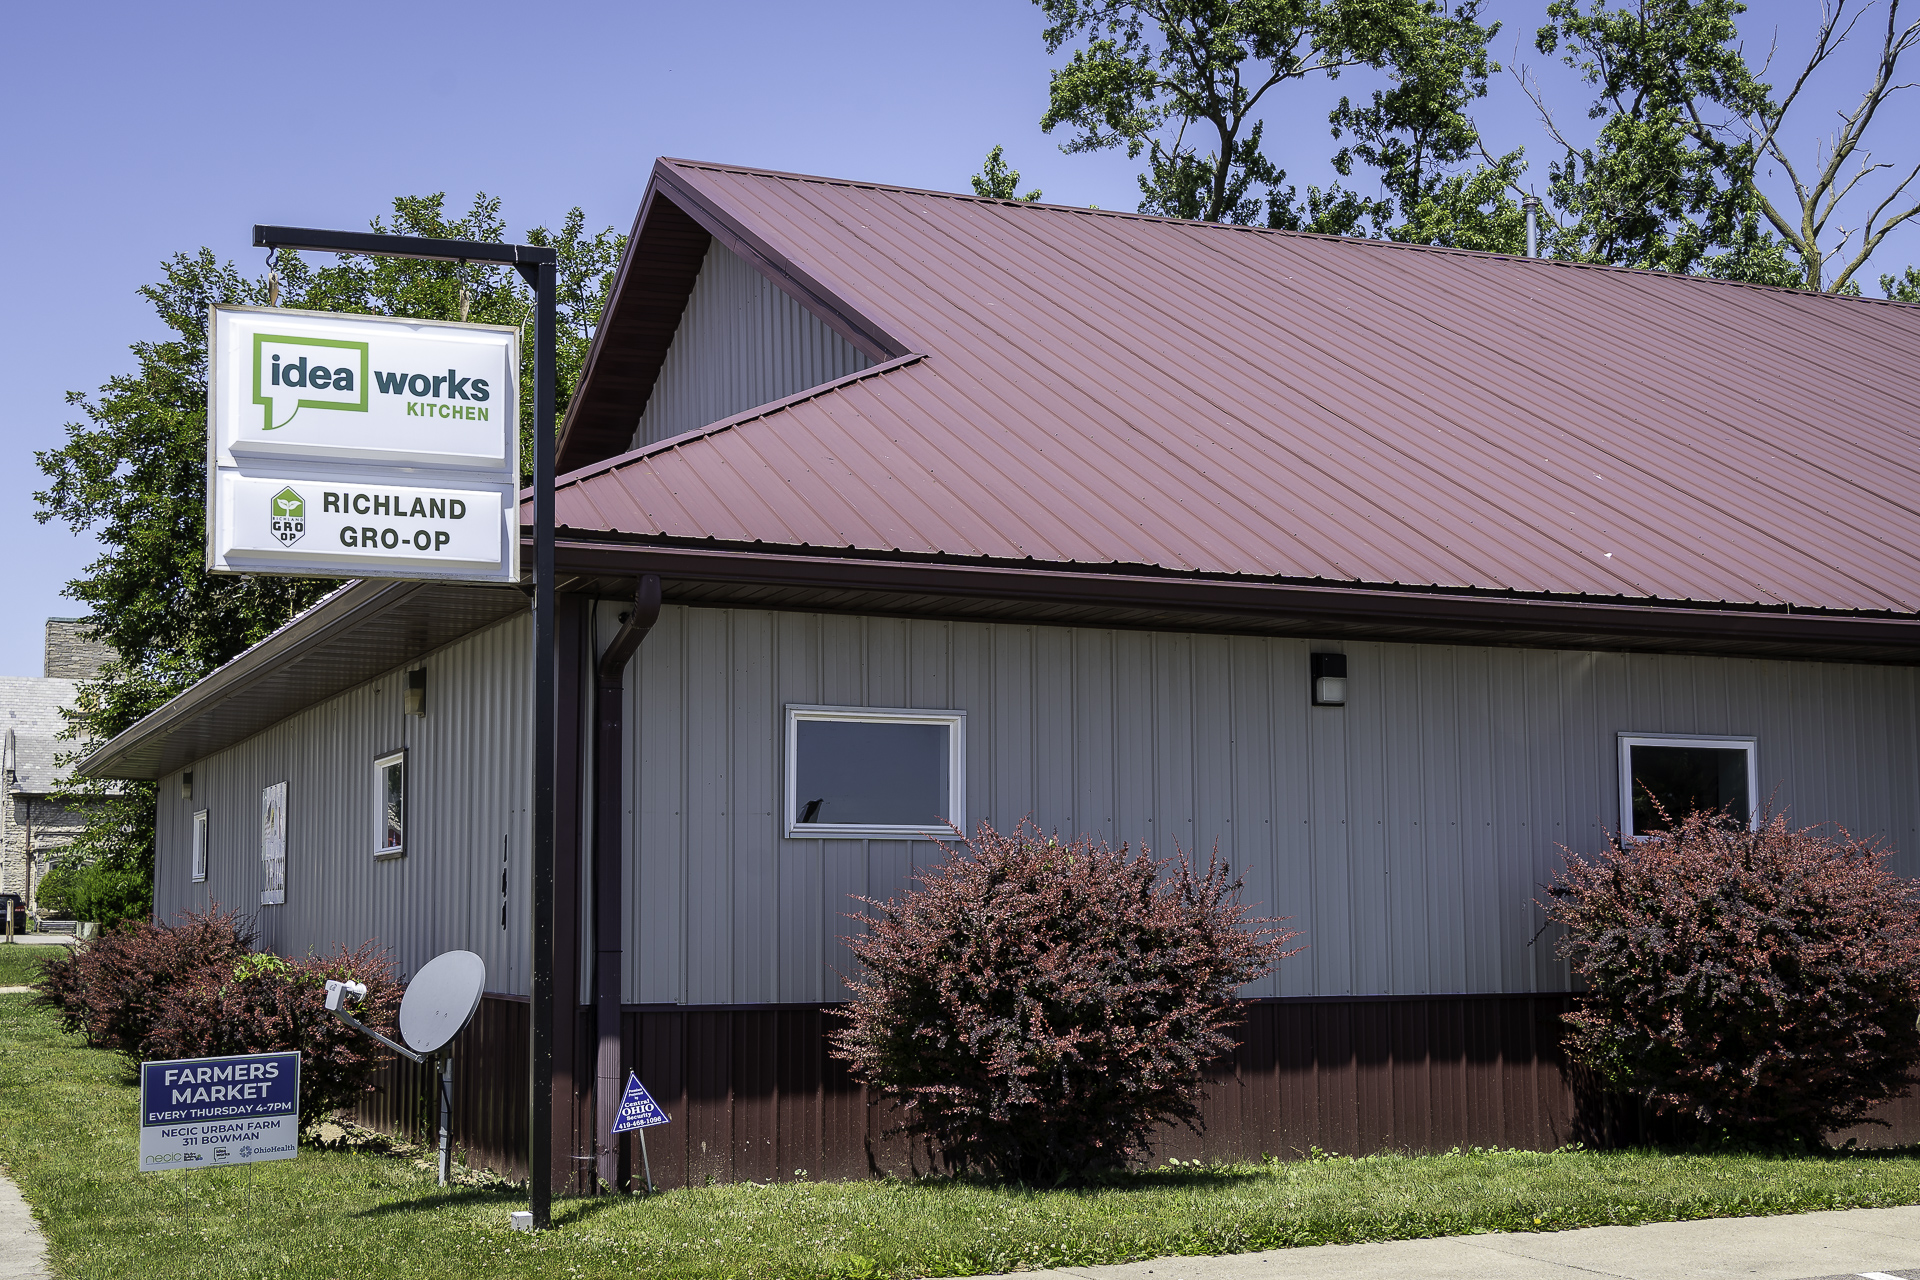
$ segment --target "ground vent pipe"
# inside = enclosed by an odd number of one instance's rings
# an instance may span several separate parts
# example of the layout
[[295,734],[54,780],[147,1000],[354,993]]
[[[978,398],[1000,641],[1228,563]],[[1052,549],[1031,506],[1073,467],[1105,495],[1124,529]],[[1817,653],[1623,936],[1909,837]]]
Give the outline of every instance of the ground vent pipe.
[[658,618],[661,605],[661,582],[657,574],[640,577],[632,609],[602,655],[596,668],[592,870],[594,955],[593,996],[597,1048],[594,1097],[597,1191],[619,1187],[619,1143],[611,1134],[624,1088],[621,1066],[621,1013],[623,965],[622,789],[624,722],[624,671]]

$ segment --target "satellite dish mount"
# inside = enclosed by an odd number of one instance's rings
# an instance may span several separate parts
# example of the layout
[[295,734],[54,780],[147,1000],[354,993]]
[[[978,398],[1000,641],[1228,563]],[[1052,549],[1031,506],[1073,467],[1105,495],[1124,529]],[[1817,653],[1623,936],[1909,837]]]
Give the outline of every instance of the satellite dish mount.
[[368,991],[363,983],[329,979],[326,983],[326,1009],[335,1017],[414,1063],[426,1065],[432,1056],[439,1054],[438,1078],[440,1099],[439,1148],[439,1186],[448,1185],[450,1169],[450,1108],[452,1084],[452,1042],[477,1010],[485,984],[485,964],[479,956],[469,951],[450,951],[435,957],[419,971],[408,986],[399,1011],[399,1030],[406,1044],[399,1043],[357,1020],[346,1007],[364,999]]

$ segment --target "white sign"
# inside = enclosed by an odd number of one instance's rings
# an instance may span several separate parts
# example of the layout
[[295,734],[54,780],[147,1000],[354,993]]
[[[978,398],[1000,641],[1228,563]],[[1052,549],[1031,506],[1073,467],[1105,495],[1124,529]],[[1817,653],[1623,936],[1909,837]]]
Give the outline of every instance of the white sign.
[[287,783],[283,781],[264,788],[262,798],[261,858],[263,865],[262,905],[280,905],[285,903],[285,883],[287,827],[286,813]]
[[518,330],[513,327],[218,305],[213,307],[209,399],[208,566],[211,572],[515,582],[519,581]]
[[300,1056],[296,1051],[199,1059],[141,1063],[141,1096],[140,1171],[192,1169],[296,1158],[299,1132]]

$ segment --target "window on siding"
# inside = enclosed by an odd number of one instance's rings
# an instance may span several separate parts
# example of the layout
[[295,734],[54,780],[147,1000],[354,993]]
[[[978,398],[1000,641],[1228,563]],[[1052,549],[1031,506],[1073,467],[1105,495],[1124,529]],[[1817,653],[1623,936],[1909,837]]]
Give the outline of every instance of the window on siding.
[[1749,827],[1756,819],[1756,739],[1697,735],[1620,735],[1621,823],[1623,836],[1645,835],[1666,827],[1659,810],[1664,808],[1669,818],[1676,822],[1695,810],[1717,811]]
[[207,877],[209,810],[202,809],[193,813],[191,839],[191,879],[195,882],[204,882]]
[[288,783],[282,781],[263,788],[261,814],[261,857],[263,872],[261,905],[283,905],[286,900],[286,886],[288,823],[287,811]]
[[950,836],[948,822],[965,829],[963,712],[896,710],[793,706],[788,708],[786,778],[787,836],[798,838],[833,836],[897,838],[927,834]]
[[376,758],[375,771],[377,834],[375,856],[385,858],[402,856],[406,851],[406,753],[404,749]]

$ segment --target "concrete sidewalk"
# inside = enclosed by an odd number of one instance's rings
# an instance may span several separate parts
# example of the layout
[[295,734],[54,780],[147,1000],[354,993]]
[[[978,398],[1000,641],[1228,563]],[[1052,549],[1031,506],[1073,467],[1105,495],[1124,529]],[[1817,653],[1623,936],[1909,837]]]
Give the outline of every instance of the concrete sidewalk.
[[50,1272],[45,1261],[45,1241],[34,1220],[27,1204],[11,1180],[0,1174],[0,1280],[49,1280]]
[[1920,1206],[1532,1233],[1495,1234],[1383,1243],[1323,1246],[1219,1257],[1162,1259],[1136,1263],[1025,1273],[1019,1280],[1074,1277],[1086,1280],[1535,1280],[1722,1280],[1834,1280],[1863,1275],[1878,1280],[1920,1280]]

